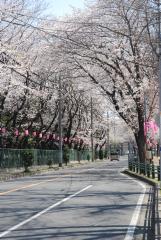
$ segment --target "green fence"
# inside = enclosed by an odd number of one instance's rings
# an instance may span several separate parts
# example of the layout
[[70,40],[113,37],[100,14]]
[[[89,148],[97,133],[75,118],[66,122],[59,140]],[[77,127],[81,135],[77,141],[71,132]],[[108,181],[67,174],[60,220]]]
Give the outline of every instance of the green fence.
[[87,150],[78,151],[73,149],[71,149],[69,155],[69,161],[74,161],[89,160],[87,159],[91,160],[92,156],[92,152]]
[[139,162],[139,160],[137,156],[130,154],[129,153],[128,160],[128,166],[129,170],[137,173],[140,174],[144,175],[149,178],[156,179],[159,181],[160,181],[160,166],[157,166],[152,163],[153,164],[146,163],[148,162],[143,163]]
[[[52,150],[32,149],[6,149],[2,148],[1,150],[0,148],[0,168],[19,168],[24,167],[24,161],[25,161],[24,157],[24,153],[26,153],[27,152],[32,154],[33,160],[33,164],[34,166],[41,165],[48,165],[48,161],[52,161],[52,164],[58,164],[59,162],[59,150]],[[86,150],[82,151],[72,150],[73,149],[69,150],[69,161],[76,161],[87,160],[91,159],[91,151]]]

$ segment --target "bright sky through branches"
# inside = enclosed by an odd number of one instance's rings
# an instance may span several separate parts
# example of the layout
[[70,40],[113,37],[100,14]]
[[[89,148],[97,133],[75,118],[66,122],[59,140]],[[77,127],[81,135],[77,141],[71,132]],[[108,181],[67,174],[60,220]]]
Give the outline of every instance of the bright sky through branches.
[[72,11],[72,10],[71,6],[77,8],[83,9],[84,5],[84,0],[46,0],[46,1],[49,5],[49,14],[51,14],[57,16],[57,17],[62,16],[66,14],[70,14]]

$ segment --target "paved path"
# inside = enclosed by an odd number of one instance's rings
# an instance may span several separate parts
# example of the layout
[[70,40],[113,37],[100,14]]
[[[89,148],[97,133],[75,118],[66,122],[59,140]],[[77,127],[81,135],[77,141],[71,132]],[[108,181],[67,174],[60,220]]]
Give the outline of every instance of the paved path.
[[[121,174],[120,171],[123,167],[127,167],[127,159],[121,159],[118,163],[117,161],[109,162],[108,160],[101,163],[93,163],[72,169],[65,169],[60,171],[33,177],[28,177],[6,182],[0,183],[0,238],[11,240],[26,240],[30,239],[35,240],[58,239],[65,240],[74,240],[78,239],[87,240],[103,239],[116,240],[132,240],[134,230],[137,217],[142,218],[144,213],[140,213],[140,209],[143,199],[145,190],[144,186],[136,182]],[[136,236],[142,234],[143,225],[140,222],[137,227]]]

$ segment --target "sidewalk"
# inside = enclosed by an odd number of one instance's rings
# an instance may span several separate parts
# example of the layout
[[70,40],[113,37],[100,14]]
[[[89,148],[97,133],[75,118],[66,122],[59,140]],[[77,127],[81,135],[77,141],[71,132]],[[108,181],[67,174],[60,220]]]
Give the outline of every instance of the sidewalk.
[[86,164],[91,163],[93,162],[86,160],[82,160],[81,162],[75,161],[70,161],[68,164],[68,165],[63,164],[62,168],[61,166],[60,168],[58,164],[55,164],[50,167],[47,165],[42,165],[38,166],[38,165],[30,167],[29,166],[30,172],[24,172],[24,168],[20,168],[0,169],[0,182],[23,177],[36,175],[43,174],[49,172],[56,171],[60,169],[69,168],[71,168]]

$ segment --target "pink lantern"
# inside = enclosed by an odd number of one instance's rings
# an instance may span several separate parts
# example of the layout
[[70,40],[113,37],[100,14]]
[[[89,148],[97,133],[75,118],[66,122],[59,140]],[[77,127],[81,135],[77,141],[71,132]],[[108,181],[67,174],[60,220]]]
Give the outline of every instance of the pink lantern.
[[42,138],[42,133],[40,133],[39,136],[39,138]]
[[29,135],[29,131],[27,130],[25,130],[25,136],[28,136]]
[[47,140],[49,140],[50,136],[50,134],[47,134],[47,138],[46,136]]
[[55,134],[53,134],[53,139],[55,139]]
[[19,132],[17,128],[15,131],[15,136],[19,136]]
[[47,136],[45,135],[43,135],[43,139],[46,140],[47,138]]
[[158,131],[159,129],[157,125],[154,120],[150,120],[152,121],[146,122],[144,124],[144,131],[145,137],[149,131],[150,132],[153,138],[154,136]]
[[6,133],[6,128],[4,126],[2,129],[2,133]]

